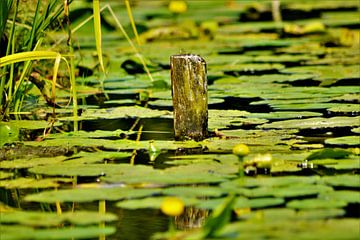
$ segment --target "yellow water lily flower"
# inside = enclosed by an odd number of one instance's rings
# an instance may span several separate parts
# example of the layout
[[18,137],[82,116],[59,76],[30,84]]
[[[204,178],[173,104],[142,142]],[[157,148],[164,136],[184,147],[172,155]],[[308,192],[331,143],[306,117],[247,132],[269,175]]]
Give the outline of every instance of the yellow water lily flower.
[[187,11],[187,5],[185,1],[181,1],[179,0],[177,1],[173,0],[175,1],[170,1],[169,5],[168,7],[171,12],[177,14],[183,13]]
[[250,151],[248,146],[245,144],[238,144],[234,146],[232,150],[233,154],[238,155],[236,156],[242,157],[248,155]]
[[184,211],[184,204],[182,200],[176,197],[166,197],[163,201],[160,208],[163,213],[169,216],[177,216],[181,215]]

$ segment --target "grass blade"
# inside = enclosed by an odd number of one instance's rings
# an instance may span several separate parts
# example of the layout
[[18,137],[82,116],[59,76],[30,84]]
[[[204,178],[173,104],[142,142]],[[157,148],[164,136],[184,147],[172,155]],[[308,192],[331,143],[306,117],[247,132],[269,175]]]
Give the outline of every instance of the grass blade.
[[132,14],[131,7],[129,1],[130,0],[125,0],[125,4],[127,9],[127,11],[131,24],[136,40],[138,45],[140,46],[141,44],[138,34],[136,27],[136,25]]
[[101,25],[100,6],[100,0],[93,0],[93,6],[94,24],[94,29],[95,35],[96,47],[98,58],[100,65],[101,69],[105,74],[104,62],[103,64],[102,48],[102,44]]
[[0,58],[0,67],[1,67],[14,63],[27,61],[34,60],[51,59],[55,59],[60,55],[61,57],[60,53],[52,51],[27,51],[29,52],[24,52],[12,54],[7,56],[3,57]]

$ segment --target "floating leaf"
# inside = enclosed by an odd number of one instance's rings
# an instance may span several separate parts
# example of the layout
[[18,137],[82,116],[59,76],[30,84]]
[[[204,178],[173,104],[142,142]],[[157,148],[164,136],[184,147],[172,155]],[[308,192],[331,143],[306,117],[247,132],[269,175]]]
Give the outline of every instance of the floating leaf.
[[357,126],[360,120],[360,117],[334,117],[330,118],[311,118],[299,120],[291,120],[279,121],[261,125],[257,127],[262,128],[269,129],[267,128],[284,129],[289,129],[293,128],[304,129],[316,129],[327,128]]
[[[116,204],[117,207],[128,209],[142,209],[149,208],[160,209],[161,205],[163,201],[166,197],[146,197],[148,198],[140,199],[136,199],[124,200]],[[186,206],[190,206],[195,204],[200,200],[198,200],[194,198],[188,198],[180,196],[178,196],[184,203]]]
[[39,158],[21,159],[17,159],[9,161],[2,161],[0,167],[0,168],[5,169],[25,168],[28,168],[40,165],[51,165],[53,164],[62,162],[66,160],[68,158],[64,156],[56,156],[58,157],[46,158]]
[[116,215],[109,213],[102,213],[86,211],[64,212],[60,215],[56,213],[52,212],[46,212],[24,211],[15,211],[11,212],[7,212],[1,213],[0,223],[16,223],[29,226],[43,227],[56,226],[62,223],[69,222],[76,225],[86,225],[98,223],[103,222],[108,222],[113,221],[117,219]]
[[3,240],[9,239],[13,240],[32,239],[51,239],[55,240],[68,239],[84,239],[95,238],[101,235],[107,235],[112,234],[117,230],[113,227],[98,227],[94,226],[82,227],[73,227],[75,226],[58,228],[48,229],[37,229],[23,226],[15,225],[6,226],[2,225],[2,231],[1,236]]
[[320,193],[319,197],[320,199],[331,200],[344,201],[348,203],[360,203],[360,192],[356,191],[344,190],[337,190],[339,191],[326,192]]
[[329,158],[338,159],[347,158],[351,153],[351,152],[341,149],[326,148],[312,153],[305,159],[309,160],[320,159],[325,159]]
[[314,198],[316,199],[293,200],[289,202],[288,202],[286,206],[290,208],[301,209],[312,209],[341,208],[346,206],[348,204],[344,201],[333,200]]
[[55,179],[49,178],[43,179],[23,178],[15,178],[17,179],[8,180],[4,180],[0,182],[0,187],[3,187],[9,189],[14,189],[35,188],[54,188],[60,186],[59,182],[69,182],[73,181],[71,179],[59,178],[53,178]]
[[63,190],[45,191],[35,194],[26,195],[25,200],[27,201],[52,203],[57,202],[87,202],[99,200],[111,200],[111,201],[130,198],[140,198],[157,194],[158,194],[162,191],[158,189],[138,189],[115,187],[110,188],[105,188],[83,189],[69,189]]
[[[0,171],[0,179],[6,179],[11,177],[15,174],[11,172],[10,172]],[[1,185],[1,181],[0,183]]]
[[351,187],[356,188],[360,187],[360,185],[359,176],[355,175],[350,175],[345,174],[345,175],[326,176],[325,176],[320,179],[320,182],[336,187]]
[[218,187],[205,186],[201,186],[195,187],[187,186],[189,187],[177,187],[167,188],[163,190],[163,194],[172,195],[182,197],[182,196],[189,197],[220,197],[220,196],[225,194],[226,192],[222,189]]
[[327,139],[326,138],[325,143],[330,145],[345,146],[356,146],[360,145],[360,136],[343,136],[345,137],[331,138]]

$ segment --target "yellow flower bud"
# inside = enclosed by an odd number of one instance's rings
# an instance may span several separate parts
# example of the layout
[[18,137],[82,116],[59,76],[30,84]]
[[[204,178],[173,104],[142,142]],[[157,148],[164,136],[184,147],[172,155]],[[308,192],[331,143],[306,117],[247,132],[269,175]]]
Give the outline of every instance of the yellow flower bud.
[[176,197],[166,197],[163,201],[161,205],[161,211],[165,214],[169,216],[177,216],[181,215],[184,211],[184,204],[182,200]]
[[171,0],[168,7],[171,12],[178,14],[183,13],[187,11],[187,5],[185,1],[176,0],[178,1],[173,0],[172,2]]
[[242,157],[248,155],[250,151],[247,145],[243,144],[238,144],[234,146],[232,151],[233,153],[234,154],[240,157]]

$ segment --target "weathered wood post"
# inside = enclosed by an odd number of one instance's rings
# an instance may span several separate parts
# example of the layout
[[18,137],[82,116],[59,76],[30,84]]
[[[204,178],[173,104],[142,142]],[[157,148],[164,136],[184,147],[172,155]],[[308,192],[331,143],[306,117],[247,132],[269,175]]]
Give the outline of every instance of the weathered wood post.
[[199,141],[207,137],[208,133],[208,108],[207,87],[206,62],[200,56],[188,54],[183,54],[181,55],[174,55],[170,57],[172,94],[174,113],[174,124],[175,138],[178,140],[191,139]]

